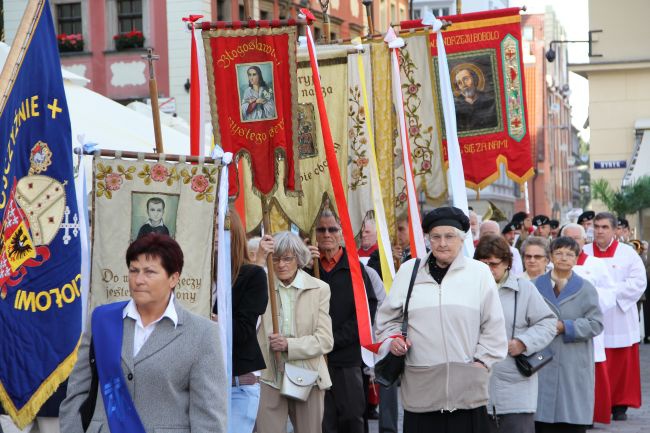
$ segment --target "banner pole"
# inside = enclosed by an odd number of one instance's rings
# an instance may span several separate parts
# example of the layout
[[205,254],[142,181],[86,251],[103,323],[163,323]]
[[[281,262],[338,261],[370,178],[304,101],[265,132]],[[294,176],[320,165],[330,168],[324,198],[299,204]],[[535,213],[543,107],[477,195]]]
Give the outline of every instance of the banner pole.
[[149,88],[151,104],[152,117],[154,126],[154,132],[156,149],[156,153],[164,154],[164,150],[162,138],[158,97],[157,84],[155,76],[153,62],[161,56],[153,54],[153,48],[148,48],[148,54],[141,57],[147,60],[149,65]]
[[323,31],[325,35],[325,40],[327,44],[331,44],[330,22],[330,18],[328,14],[329,4],[329,0],[319,0],[323,16]]
[[[314,278],[320,279],[320,268],[319,261],[316,257],[312,259],[313,265]],[[316,238],[315,233],[312,233],[311,240],[311,244],[315,246],[316,246]]]
[[[275,334],[279,333],[278,310],[277,305],[277,301],[275,293],[274,272],[272,258],[272,254],[268,254],[266,258],[269,296],[269,301],[271,308],[273,333]],[[270,206],[267,197],[263,196],[262,195],[261,200],[263,215],[263,222],[265,233],[270,234],[271,223],[270,222]],[[281,359],[280,352],[275,352],[275,358],[278,369],[280,369],[280,363]]]
[[458,15],[462,14],[462,0],[456,0],[456,14]]
[[373,15],[372,8],[373,4],[372,0],[363,0],[362,2],[366,9],[366,14],[368,25],[368,36],[371,37],[375,32],[374,28]]

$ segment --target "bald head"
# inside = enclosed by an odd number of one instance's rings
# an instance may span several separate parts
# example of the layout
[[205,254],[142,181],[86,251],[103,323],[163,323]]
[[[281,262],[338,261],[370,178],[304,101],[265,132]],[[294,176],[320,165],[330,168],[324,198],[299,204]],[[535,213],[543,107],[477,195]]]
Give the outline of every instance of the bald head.
[[486,235],[492,234],[495,235],[501,235],[500,228],[497,222],[490,220],[488,220],[481,223],[480,227],[479,238],[481,238]]

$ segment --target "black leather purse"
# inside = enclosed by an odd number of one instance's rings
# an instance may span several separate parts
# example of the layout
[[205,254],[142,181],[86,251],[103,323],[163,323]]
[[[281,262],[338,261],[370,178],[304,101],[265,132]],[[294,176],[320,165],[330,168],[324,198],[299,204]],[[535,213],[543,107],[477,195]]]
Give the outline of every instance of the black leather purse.
[[[405,356],[396,356],[390,352],[374,365],[375,381],[376,382],[387,387],[392,386],[399,378],[403,372],[405,363]],[[415,261],[406,298],[404,312],[404,317],[401,329],[401,333],[404,338],[407,338],[408,318],[408,308],[412,291],[420,262],[419,257]]]
[[[522,375],[529,378],[531,376],[547,364],[553,360],[553,351],[548,347],[541,351],[528,355],[521,354],[514,357],[517,368]],[[517,307],[517,291],[515,291],[515,303],[513,323],[512,338],[514,338]]]

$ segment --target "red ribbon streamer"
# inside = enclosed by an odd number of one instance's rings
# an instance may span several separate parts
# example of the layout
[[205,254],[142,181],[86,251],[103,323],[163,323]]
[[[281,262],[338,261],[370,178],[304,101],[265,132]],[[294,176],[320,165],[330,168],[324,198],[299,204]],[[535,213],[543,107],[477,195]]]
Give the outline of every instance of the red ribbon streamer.
[[[190,99],[190,152],[192,156],[197,156],[200,154],[201,108],[200,86],[198,58],[197,46],[196,39],[193,27],[191,29],[191,44]],[[183,21],[194,23],[204,15],[191,15],[183,19]]]
[[377,353],[378,347],[373,342],[367,297],[358,255],[355,245],[355,241],[345,196],[345,192],[341,178],[339,168],[323,96],[320,78],[315,57],[311,32],[308,30],[308,48],[319,115],[322,127],[325,151],[335,199],[339,214],[346,248],[351,273],[360,345]]

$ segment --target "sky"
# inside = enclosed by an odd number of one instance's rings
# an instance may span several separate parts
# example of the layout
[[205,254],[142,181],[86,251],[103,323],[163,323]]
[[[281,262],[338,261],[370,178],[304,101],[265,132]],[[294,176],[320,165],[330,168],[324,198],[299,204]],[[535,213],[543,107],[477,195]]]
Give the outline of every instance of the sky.
[[[589,27],[588,10],[588,0],[510,0],[510,6],[521,6],[525,5],[527,9],[526,13],[544,13],[546,6],[551,6],[555,11],[557,17],[564,29],[568,40],[587,40]],[[580,131],[583,138],[588,141],[589,137],[589,131],[582,128],[587,119],[589,98],[588,89],[588,80],[571,72],[569,84],[571,88],[570,102],[572,107],[572,123]],[[569,55],[569,63],[588,63],[588,43],[573,43],[568,45]]]

